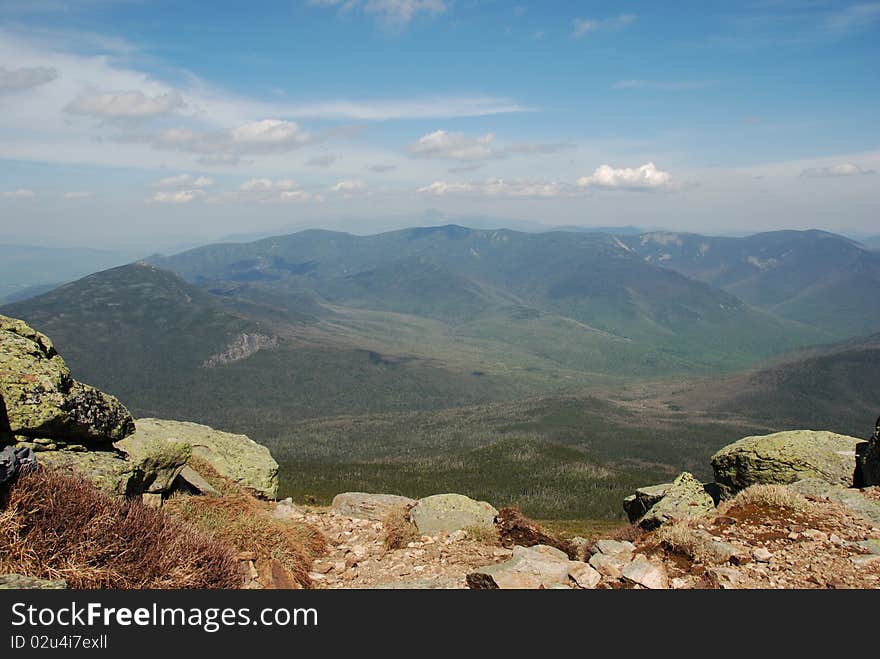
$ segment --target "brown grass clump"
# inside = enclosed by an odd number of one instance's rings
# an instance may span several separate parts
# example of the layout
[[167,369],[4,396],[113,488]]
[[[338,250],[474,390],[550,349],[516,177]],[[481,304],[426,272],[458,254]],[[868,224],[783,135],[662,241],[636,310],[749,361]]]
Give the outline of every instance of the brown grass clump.
[[383,520],[384,533],[385,533],[384,545],[385,549],[389,551],[406,547],[408,543],[416,540],[419,536],[416,528],[410,519],[409,514],[411,506],[407,505],[394,507],[386,516]]
[[219,475],[204,462],[193,460],[190,464],[222,494],[218,497],[192,496],[177,493],[167,500],[163,510],[188,522],[241,552],[252,552],[256,559],[275,559],[280,562],[298,584],[307,588],[313,585],[308,575],[313,560],[326,552],[326,540],[322,534],[308,525],[296,521],[274,518],[266,504],[253,497],[245,488]]
[[44,467],[23,473],[0,495],[0,573],[12,572],[45,579],[65,579],[72,588],[140,589],[147,588],[238,588],[244,578],[234,549],[161,512],[134,502],[114,498],[100,491],[83,478]]
[[637,524],[626,524],[613,531],[605,536],[606,538],[618,541],[626,541],[635,543],[641,539],[647,532]]
[[540,544],[547,545],[557,548],[564,552],[573,560],[577,558],[577,549],[573,544],[550,533],[535,521],[525,516],[516,507],[506,507],[499,510],[497,528],[498,542],[505,547],[511,547],[515,545],[532,546]]
[[795,511],[803,509],[806,501],[801,495],[782,485],[766,484],[758,484],[749,487],[741,491],[732,499],[721,503],[718,508],[718,513],[722,515],[726,514],[731,510],[751,507],[756,508],[783,509]]
[[685,522],[676,522],[662,525],[654,533],[654,540],[670,551],[687,557],[696,562],[708,563],[712,562],[713,555],[709,549],[710,538],[707,538],[706,533],[699,533]]

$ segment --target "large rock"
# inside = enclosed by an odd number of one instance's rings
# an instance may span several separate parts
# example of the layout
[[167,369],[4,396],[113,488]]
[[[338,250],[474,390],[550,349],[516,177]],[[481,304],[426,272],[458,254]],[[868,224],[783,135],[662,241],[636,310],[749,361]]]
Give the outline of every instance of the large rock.
[[419,532],[423,535],[431,535],[471,528],[479,528],[492,529],[498,513],[496,509],[486,502],[476,501],[468,497],[458,494],[439,494],[420,499],[412,509],[410,515]]
[[146,418],[136,420],[136,432],[119,445],[123,448],[153,441],[186,443],[191,448],[193,456],[205,461],[221,475],[240,484],[264,497],[272,499],[277,498],[278,480],[278,464],[272,457],[268,449],[244,435],[224,432],[196,423]]
[[416,504],[415,500],[403,496],[387,494],[375,494],[359,492],[347,492],[336,495],[332,501],[331,508],[334,512],[344,516],[375,521],[383,521],[394,509],[408,508]]
[[480,568],[467,575],[467,582],[470,588],[479,589],[545,589],[569,585],[569,572],[574,570],[576,575],[580,576],[585,564],[575,561],[570,561],[566,553],[553,547],[541,545],[527,548],[519,546],[514,548],[512,558],[505,562]]
[[806,478],[817,478],[829,483],[852,487],[856,468],[856,449],[863,440],[826,431],[796,430],[761,436],[747,437],[723,448],[711,458],[716,481],[728,495],[755,484],[790,484]]
[[193,452],[192,446],[183,442],[172,442],[136,434],[114,444],[116,448],[124,452],[131,463],[142,472],[141,492],[150,494],[165,493],[170,491],[175,480],[181,473]]
[[671,482],[657,485],[642,487],[637,489],[634,494],[629,496],[624,499],[623,506],[630,522],[635,522],[645,515],[648,511],[652,507],[661,500],[671,486]]
[[95,442],[111,442],[121,439],[134,430],[133,420],[127,409],[115,398],[74,380],[65,362],[56,351],[50,339],[17,319],[0,316],[0,403],[0,432],[28,437],[56,438]]
[[667,522],[673,520],[704,516],[712,513],[715,508],[713,499],[706,491],[702,483],[687,472],[683,472],[670,485],[661,499],[655,503],[639,521],[641,527],[649,530],[654,529]]
[[653,563],[643,558],[639,558],[624,566],[621,571],[621,575],[624,580],[630,583],[649,589],[664,589],[668,588],[668,578],[665,569],[661,566]]
[[83,452],[61,450],[41,452],[38,457],[39,463],[58,469],[69,471],[82,476],[89,480],[98,488],[110,494],[121,496],[135,496],[143,493],[144,472],[120,453],[109,450],[99,450]]
[[858,468],[856,485],[860,487],[867,487],[876,485],[880,485],[880,418],[878,418],[871,438],[857,447],[857,460]]
[[880,503],[873,499],[867,497],[857,489],[844,487],[840,485],[830,484],[820,479],[812,478],[799,481],[789,486],[791,490],[803,495],[828,500],[846,507],[856,516],[861,518],[875,526],[880,527]]

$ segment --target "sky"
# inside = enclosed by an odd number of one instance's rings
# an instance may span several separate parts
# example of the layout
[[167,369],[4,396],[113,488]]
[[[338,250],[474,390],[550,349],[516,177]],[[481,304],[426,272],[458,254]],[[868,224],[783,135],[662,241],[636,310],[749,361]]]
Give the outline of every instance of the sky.
[[720,235],[787,228],[818,228],[858,235],[880,234],[880,2],[793,0],[638,2],[443,0],[303,0],[200,3],[164,0],[0,0],[0,243],[88,246],[166,251],[196,243],[321,227],[363,234],[408,226],[457,221],[516,226],[641,226]]

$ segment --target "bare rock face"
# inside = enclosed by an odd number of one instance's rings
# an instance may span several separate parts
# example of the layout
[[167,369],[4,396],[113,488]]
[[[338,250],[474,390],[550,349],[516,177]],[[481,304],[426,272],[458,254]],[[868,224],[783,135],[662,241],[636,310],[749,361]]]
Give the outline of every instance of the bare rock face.
[[0,431],[21,441],[36,438],[108,443],[122,439],[134,430],[134,423],[127,409],[114,397],[74,380],[66,364],[49,338],[17,319],[0,315]]
[[598,583],[586,569],[596,572],[584,563],[569,560],[567,554],[553,547],[542,545],[531,547],[514,547],[512,559],[505,562],[481,568],[469,574],[466,579],[469,587],[476,589],[547,589],[557,587],[569,587],[570,571],[575,570],[575,574],[587,583]]

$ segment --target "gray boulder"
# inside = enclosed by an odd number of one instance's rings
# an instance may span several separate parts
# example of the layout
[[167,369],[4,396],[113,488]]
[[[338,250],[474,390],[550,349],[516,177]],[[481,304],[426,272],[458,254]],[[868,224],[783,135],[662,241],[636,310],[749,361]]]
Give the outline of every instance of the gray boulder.
[[278,465],[267,448],[250,439],[246,435],[223,432],[201,424],[186,422],[147,418],[136,420],[136,432],[117,446],[128,452],[138,446],[155,442],[180,443],[189,445],[193,456],[206,462],[222,476],[234,481],[268,499],[277,499],[278,479]]
[[505,562],[481,568],[467,575],[467,583],[471,589],[546,589],[569,585],[570,571],[574,571],[586,584],[591,581],[589,574],[585,574],[582,566],[589,567],[579,561],[570,561],[567,554],[558,549],[545,545],[538,545],[528,548],[518,546],[514,548],[512,558]]
[[621,575],[624,580],[630,583],[649,589],[668,589],[668,579],[667,574],[664,568],[649,561],[643,558],[639,558],[625,565],[621,571]]
[[641,527],[649,530],[654,529],[669,521],[709,515],[714,511],[715,507],[712,497],[707,493],[702,483],[687,472],[682,472],[666,490],[662,498],[654,504],[638,522]]
[[847,487],[852,486],[856,469],[856,449],[863,440],[826,431],[798,430],[744,438],[719,450],[711,459],[716,481],[729,495],[754,484],[790,484],[808,478],[816,478],[829,483]]
[[359,492],[348,492],[337,494],[332,501],[331,509],[338,514],[349,517],[377,521],[383,521],[390,513],[396,509],[412,507],[416,504],[415,500],[402,496],[387,494],[375,494]]
[[837,484],[830,484],[823,480],[814,478],[800,480],[790,485],[790,489],[802,495],[821,499],[825,499],[843,506],[850,510],[854,515],[876,526],[880,526],[880,503],[873,499],[868,498],[857,489],[853,488],[847,488]]
[[486,502],[476,501],[461,494],[441,494],[420,499],[410,512],[411,519],[421,535],[433,535],[471,528],[492,529],[498,514],[497,510]]
[[623,506],[630,522],[634,523],[645,515],[655,504],[661,500],[673,483],[665,483],[638,488],[634,494],[629,496],[624,499]]
[[876,485],[880,485],[880,418],[878,418],[871,438],[857,447],[857,457],[858,469],[857,476],[858,482],[855,484],[860,487],[868,487]]

